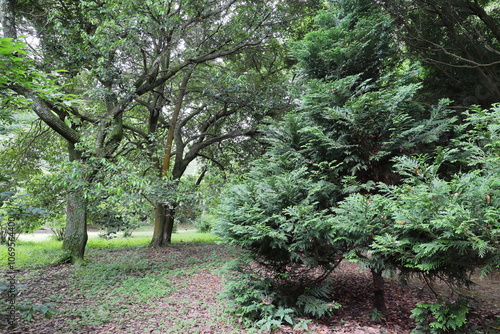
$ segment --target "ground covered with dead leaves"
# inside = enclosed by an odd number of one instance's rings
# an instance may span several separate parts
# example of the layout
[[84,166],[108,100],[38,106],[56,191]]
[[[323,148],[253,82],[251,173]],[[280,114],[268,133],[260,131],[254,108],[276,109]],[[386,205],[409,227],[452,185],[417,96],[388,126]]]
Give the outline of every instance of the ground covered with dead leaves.
[[[165,250],[154,250],[146,248],[89,249],[86,264],[81,266],[60,265],[20,271],[17,278],[23,290],[16,303],[54,303],[58,312],[50,319],[37,318],[31,323],[20,321],[15,329],[4,329],[3,333],[21,334],[28,333],[45,334],[68,333],[215,333],[260,333],[255,329],[245,328],[242,323],[229,312],[228,302],[220,297],[224,286],[223,265],[238,255],[238,251],[228,246],[211,244],[178,244]],[[371,276],[353,263],[344,263],[334,274],[334,294],[331,298],[344,305],[332,317],[311,321],[307,331],[294,330],[284,325],[274,333],[387,333],[408,334],[415,325],[409,315],[417,302],[431,300],[432,296],[421,282],[415,281],[405,287],[394,279],[388,279],[386,294],[389,314],[386,320],[372,319],[371,296]],[[500,277],[480,281],[474,293],[476,322],[489,321],[499,316]],[[0,328],[5,328],[7,319],[0,313]]]

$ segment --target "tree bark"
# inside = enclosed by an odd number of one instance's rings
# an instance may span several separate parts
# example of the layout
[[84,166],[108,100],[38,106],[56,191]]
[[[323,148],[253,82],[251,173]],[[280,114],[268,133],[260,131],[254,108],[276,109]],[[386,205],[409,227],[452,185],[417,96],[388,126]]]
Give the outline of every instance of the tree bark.
[[84,257],[85,249],[88,238],[86,218],[87,214],[87,202],[83,194],[83,189],[70,192],[67,196],[66,223],[64,238],[62,248],[67,254],[66,261],[73,263],[77,263],[83,261]]
[[[73,263],[77,263],[83,261],[84,257],[85,249],[88,238],[87,229],[87,201],[84,194],[84,189],[79,185],[78,187],[67,194],[66,213],[66,225],[62,248],[67,254],[66,261]],[[69,157],[70,161],[79,161],[81,157],[79,152],[75,148],[73,144],[69,143],[68,146]],[[85,178],[82,174],[81,178]]]
[[385,302],[385,296],[384,279],[381,272],[371,268],[372,278],[373,278],[374,296],[373,304],[376,309],[385,316],[387,314],[387,310]]
[[166,245],[171,243],[172,235],[174,227],[175,207],[176,206],[173,206],[169,208],[165,208],[164,215],[165,223],[164,240],[164,244]]
[[[165,247],[171,243],[171,237],[173,232],[175,208],[175,204],[171,208],[167,208],[165,204],[160,202],[156,204],[155,211],[155,223],[152,240],[149,246],[154,248]],[[161,167],[160,176],[163,179],[168,176],[172,154],[172,148],[174,140],[174,135],[176,128],[179,115],[182,108],[182,104],[185,94],[188,82],[192,73],[192,68],[184,76],[179,89],[179,92],[170,124],[163,160],[163,163]],[[174,179],[178,180],[180,176]]]
[[16,39],[17,37],[16,21],[15,14],[16,0],[0,0],[1,3],[0,8],[2,13],[1,22],[3,29],[3,37]]
[[52,109],[44,99],[31,89],[18,85],[12,85],[10,88],[27,99],[32,102],[32,108],[39,118],[53,130],[66,140],[71,145],[80,141],[80,133],[73,129],[65,123],[63,118],[58,117],[56,112]]
[[163,230],[166,225],[165,219],[166,217],[164,213],[165,211],[165,205],[162,203],[157,203],[155,209],[155,223],[154,228],[153,237],[150,243],[150,247],[157,248],[165,247],[166,245],[164,242],[164,234]]
[[156,248],[160,248],[168,246],[171,242],[172,232],[173,234],[174,223],[175,207],[168,207],[162,203],[158,203],[155,208],[155,228],[152,241],[151,240],[150,247]]

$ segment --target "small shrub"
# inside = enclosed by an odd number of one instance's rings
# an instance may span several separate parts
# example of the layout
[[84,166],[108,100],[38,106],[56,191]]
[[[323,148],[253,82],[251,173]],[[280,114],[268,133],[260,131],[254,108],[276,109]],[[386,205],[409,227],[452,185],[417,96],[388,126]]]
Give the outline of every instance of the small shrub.
[[284,324],[293,325],[302,328],[307,325],[296,318],[300,316],[305,316],[317,318],[330,314],[334,310],[340,307],[340,304],[327,300],[331,292],[328,283],[319,284],[315,286],[306,286],[302,283],[290,284],[285,284],[281,280],[269,279],[262,268],[256,270],[247,264],[244,265],[240,262],[236,262],[231,266],[232,278],[227,283],[225,292],[228,299],[232,302],[233,312],[251,322],[255,321],[260,330],[273,330]]
[[13,240],[9,240],[12,235],[16,241],[20,234],[35,230],[41,226],[40,222],[42,218],[48,215],[48,213],[40,208],[31,206],[29,202],[26,199],[29,195],[15,195],[8,199],[0,209],[0,244],[6,244]]
[[45,225],[45,227],[49,228],[52,232],[55,240],[59,241],[63,241],[64,237],[65,229],[66,224],[64,215],[59,215],[55,217],[52,217]]
[[38,305],[34,304],[21,304],[18,308],[20,312],[22,318],[30,322],[31,322],[35,319],[35,315],[38,314],[42,315],[45,318],[50,319],[54,314],[58,312],[58,310],[54,308],[55,303],[47,303]]
[[238,270],[238,266],[234,264],[230,267],[231,273],[231,278],[227,281],[224,293],[228,299],[235,314],[236,314],[251,321],[262,319],[262,315],[271,314],[274,307],[273,302],[275,298],[275,293],[271,291],[271,285],[269,281],[261,280],[255,280],[250,273]]
[[293,317],[295,313],[293,309],[289,308],[278,307],[277,309],[273,309],[273,312],[265,316],[255,324],[262,330],[272,330],[278,328],[283,324],[286,323],[290,325],[294,325]]
[[103,231],[99,236],[104,239],[112,239],[117,237],[117,232],[123,232],[123,237],[130,237],[133,231],[139,227],[139,223],[129,217],[124,217],[120,215],[108,214],[110,215],[104,215],[102,219],[97,222]]
[[213,215],[206,214],[198,217],[194,222],[194,224],[197,230],[202,233],[208,233],[212,231],[213,224],[216,219]]
[[371,313],[370,316],[372,321],[377,322],[381,322],[384,318],[384,314],[381,312],[376,308],[374,308]]
[[411,332],[414,334],[433,333],[437,334],[446,333],[467,333],[463,328],[467,321],[467,314],[469,311],[466,300],[462,299],[455,302],[451,303],[443,301],[439,301],[436,303],[418,303],[416,308],[412,311],[411,317],[415,319],[417,325],[416,329]]

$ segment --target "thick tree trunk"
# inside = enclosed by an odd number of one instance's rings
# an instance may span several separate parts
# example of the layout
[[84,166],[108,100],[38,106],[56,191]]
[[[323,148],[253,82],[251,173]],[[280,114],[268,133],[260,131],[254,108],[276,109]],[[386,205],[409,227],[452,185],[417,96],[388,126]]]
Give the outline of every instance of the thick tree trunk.
[[[84,189],[79,185],[78,187],[67,194],[66,213],[66,225],[62,248],[67,254],[67,260],[72,263],[81,262],[84,258],[85,249],[88,238],[87,229],[87,201],[84,194]],[[81,157],[80,152],[75,149],[74,144],[68,142],[68,151],[70,161],[80,161]]]
[[86,217],[87,209],[87,203],[82,190],[71,191],[67,196],[66,225],[62,248],[67,254],[67,260],[72,263],[81,262],[84,257],[85,249],[88,238],[87,231]]
[[384,279],[382,275],[382,272],[372,269],[371,271],[373,279],[374,293],[374,308],[375,308],[381,313],[385,316],[387,312],[387,310],[385,302],[385,298]]
[[166,220],[165,219],[166,217],[164,213],[166,209],[164,203],[157,203],[155,209],[155,223],[154,228],[153,237],[150,243],[150,247],[156,248],[165,247],[166,245],[164,242],[165,238],[164,235],[165,235],[164,231],[165,231]]
[[175,208],[170,208],[166,207],[163,203],[158,203],[155,208],[155,224],[153,236],[150,246],[154,248],[159,248],[168,246],[171,242],[171,237],[173,232]]

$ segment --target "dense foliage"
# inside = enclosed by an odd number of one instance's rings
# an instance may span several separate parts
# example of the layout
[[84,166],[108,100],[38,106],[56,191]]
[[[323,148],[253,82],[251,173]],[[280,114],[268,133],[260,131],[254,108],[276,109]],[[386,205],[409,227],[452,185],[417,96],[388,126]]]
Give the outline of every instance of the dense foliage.
[[[237,280],[230,284],[234,298],[242,304],[240,312],[248,316],[269,318],[269,306],[249,303],[251,291],[262,297],[273,293],[269,302],[277,308],[284,307],[299,315],[319,305],[333,305],[327,294],[318,297],[324,302],[298,303],[302,292],[324,286],[322,282],[342,259],[359,262],[371,270],[374,282],[374,309],[386,314],[383,272],[392,271],[404,275],[420,275],[428,279],[439,278],[452,285],[467,285],[471,274],[480,268],[485,275],[499,266],[498,227],[498,203],[493,198],[498,196],[498,106],[486,111],[476,108],[455,118],[447,108],[451,101],[444,99],[432,106],[419,102],[426,94],[426,72],[422,66],[399,57],[402,52],[390,19],[378,6],[365,2],[331,2],[316,18],[315,30],[294,45],[293,53],[298,61],[300,106],[296,112],[264,129],[271,147],[264,156],[253,164],[251,172],[240,182],[226,190],[219,211],[220,219],[216,231],[226,241],[249,250],[252,261],[260,265],[259,275],[248,263],[237,266],[240,280],[249,275],[253,290],[237,291]],[[465,311],[460,314],[460,323],[437,322],[444,331],[465,325]],[[455,309],[444,301],[435,309],[443,314]],[[427,312],[422,305],[419,321],[425,322]],[[451,311],[444,318],[459,316]],[[367,23],[376,23],[377,29]]]
[[[140,1],[136,0],[73,1],[21,0],[2,14],[4,37],[0,39],[0,243],[5,239],[4,223],[9,215],[19,223],[16,233],[46,225],[64,241],[65,261],[82,261],[87,240],[87,222],[100,227],[108,239],[121,231],[127,234],[141,224],[155,223],[151,247],[168,246],[176,222],[194,224],[205,230],[213,228],[223,241],[243,248],[247,254],[233,265],[228,291],[236,313],[257,322],[262,329],[270,330],[285,322],[298,328],[308,327],[296,317],[323,317],[341,306],[331,299],[330,275],[342,261],[358,262],[373,274],[374,314],[385,317],[384,275],[419,276],[429,283],[438,278],[452,286],[468,286],[472,273],[488,275],[500,266],[500,137],[499,72],[500,7],[493,1],[327,0],[323,1],[225,0]],[[466,324],[471,305],[459,298],[444,298],[434,303],[418,304],[412,316],[424,332],[460,331]],[[186,174],[194,163],[200,170]],[[17,33],[28,35],[23,44]],[[23,112],[33,109],[33,118]]]
[[[14,41],[18,32],[28,34],[33,52],[27,57],[14,57],[2,63],[2,68],[11,68],[6,81],[0,82],[0,90],[6,97],[28,100],[38,117],[62,138],[70,164],[63,179],[72,180],[78,187],[66,183],[66,229],[63,247],[69,252],[71,261],[82,260],[85,251],[87,218],[99,209],[89,194],[101,186],[118,187],[110,181],[117,170],[109,170],[109,165],[120,165],[123,159],[134,163],[146,181],[151,181],[160,188],[169,188],[161,197],[148,197],[155,212],[155,230],[151,246],[162,247],[169,243],[179,202],[165,194],[175,192],[189,164],[199,157],[218,164],[227,164],[223,150],[228,151],[238,143],[246,142],[256,134],[256,127],[267,116],[274,116],[288,110],[283,87],[284,47],[277,37],[282,36],[288,25],[295,21],[305,7],[302,2],[262,1],[112,1],[56,2],[40,0],[18,1],[4,17],[16,18],[17,29],[3,30]],[[32,76],[23,76],[8,61],[38,69]],[[78,104],[69,102],[72,93],[79,96]],[[55,70],[59,71],[56,80],[45,75]],[[236,155],[241,161],[252,154]],[[263,99],[252,99],[258,93]]]
[[422,61],[426,69],[426,98],[432,100],[438,99],[445,96],[453,100],[456,107],[470,107],[473,103],[487,108],[500,100],[498,61],[498,51],[500,47],[500,31],[498,23],[500,19],[500,8],[496,1],[456,1],[436,0],[431,2],[423,0],[409,2],[397,0],[383,0],[379,2],[392,17],[400,40],[405,43],[406,51],[409,57]]

